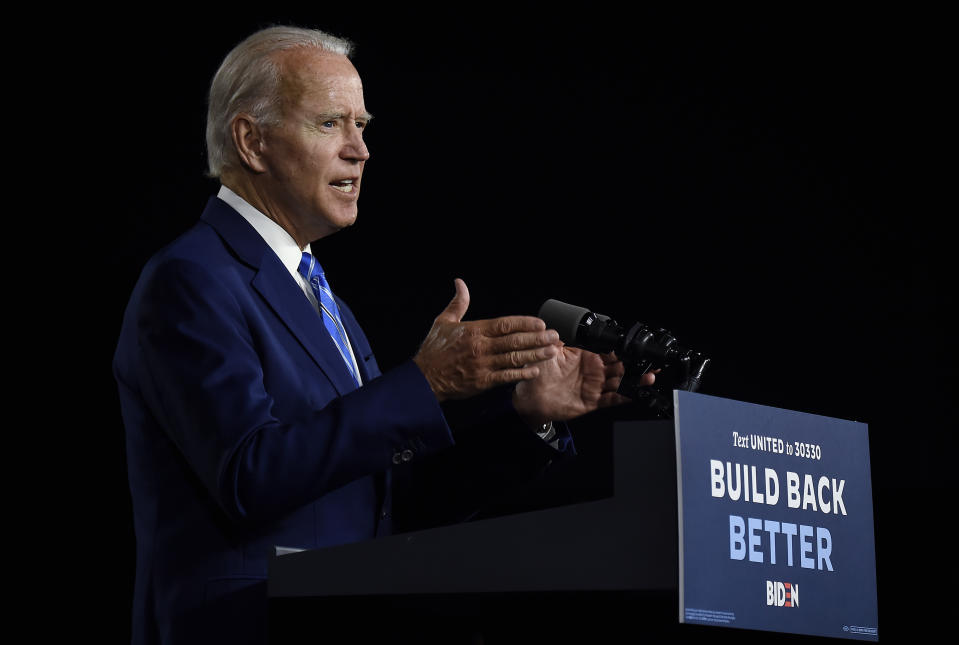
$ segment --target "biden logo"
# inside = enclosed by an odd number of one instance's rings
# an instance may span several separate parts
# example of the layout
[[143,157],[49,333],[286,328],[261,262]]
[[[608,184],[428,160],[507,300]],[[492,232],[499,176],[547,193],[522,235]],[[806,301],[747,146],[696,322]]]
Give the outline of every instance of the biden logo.
[[798,585],[794,583],[772,581],[766,580],[766,598],[767,606],[788,607],[798,607],[799,603],[799,592]]

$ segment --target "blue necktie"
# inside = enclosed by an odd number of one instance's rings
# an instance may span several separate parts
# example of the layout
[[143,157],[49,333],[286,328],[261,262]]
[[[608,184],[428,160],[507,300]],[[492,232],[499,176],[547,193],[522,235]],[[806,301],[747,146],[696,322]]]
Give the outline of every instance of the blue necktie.
[[326,328],[338,349],[354,381],[359,384],[350,355],[349,347],[346,333],[341,321],[338,309],[321,266],[310,253],[304,252],[297,271],[307,279],[319,304],[321,316]]

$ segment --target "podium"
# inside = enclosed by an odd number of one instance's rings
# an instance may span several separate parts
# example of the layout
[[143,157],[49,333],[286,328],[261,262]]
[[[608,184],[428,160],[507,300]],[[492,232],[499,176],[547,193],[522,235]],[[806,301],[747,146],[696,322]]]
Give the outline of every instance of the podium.
[[612,642],[631,632],[658,633],[676,629],[678,561],[675,437],[673,421],[619,422],[613,427],[613,496],[605,499],[402,534],[365,542],[275,556],[270,561],[269,583],[271,643],[325,642],[319,637],[333,630],[343,642],[366,642],[349,636],[368,635],[370,642],[451,643],[560,642]]
[[366,542],[272,557],[269,575],[270,633],[274,643],[318,642],[329,635],[332,642],[467,643],[597,643],[660,640],[707,642],[766,643],[773,632],[778,643],[834,639],[879,640],[871,482],[867,427],[861,423],[674,390],[674,421],[622,422],[613,427],[613,494],[603,499],[392,536]]

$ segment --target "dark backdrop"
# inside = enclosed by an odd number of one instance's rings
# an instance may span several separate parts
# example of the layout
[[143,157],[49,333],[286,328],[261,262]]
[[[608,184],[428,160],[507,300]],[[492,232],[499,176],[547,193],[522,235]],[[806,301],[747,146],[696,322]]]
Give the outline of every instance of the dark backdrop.
[[[256,28],[280,22],[319,27],[354,40],[368,108],[376,117],[366,136],[370,151],[357,225],[315,245],[338,294],[351,303],[385,369],[409,357],[453,292],[452,279],[462,276],[471,289],[470,318],[535,312],[546,297],[569,301],[619,318],[662,326],[714,360],[702,391],[720,396],[869,423],[877,533],[881,633],[889,639],[913,626],[911,612],[922,610],[940,538],[931,515],[941,500],[953,451],[955,345],[946,313],[955,300],[948,213],[936,194],[946,175],[938,154],[944,144],[945,45],[935,16],[845,13],[624,13],[601,4],[555,15],[488,5],[474,10],[386,12],[364,8],[279,8],[247,18],[166,13],[158,6],[121,37],[106,31],[84,40],[96,77],[75,100],[98,102],[92,187],[104,278],[85,306],[97,319],[84,329],[86,401],[103,424],[70,446],[95,465],[89,474],[96,542],[111,544],[92,564],[110,573],[95,621],[123,641],[128,629],[134,547],[121,422],[109,364],[127,297],[146,258],[194,222],[217,185],[204,177],[205,88],[227,50]],[[585,464],[604,430],[602,417],[573,425]]]

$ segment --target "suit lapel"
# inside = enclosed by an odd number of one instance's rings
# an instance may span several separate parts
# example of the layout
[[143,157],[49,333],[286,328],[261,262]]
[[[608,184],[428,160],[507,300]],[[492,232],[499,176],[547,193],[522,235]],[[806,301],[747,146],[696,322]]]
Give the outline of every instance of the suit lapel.
[[330,381],[338,394],[343,395],[357,388],[333,341],[316,312],[276,255],[256,231],[242,216],[220,199],[213,197],[209,202],[201,218],[212,226],[243,262],[256,270],[251,285],[286,326]]

